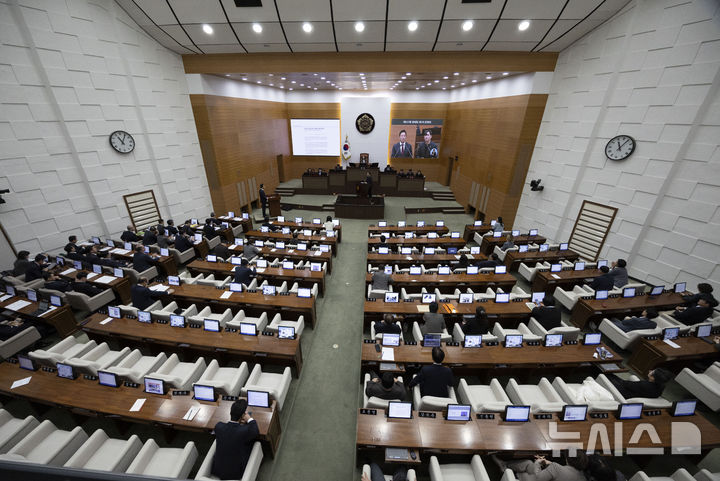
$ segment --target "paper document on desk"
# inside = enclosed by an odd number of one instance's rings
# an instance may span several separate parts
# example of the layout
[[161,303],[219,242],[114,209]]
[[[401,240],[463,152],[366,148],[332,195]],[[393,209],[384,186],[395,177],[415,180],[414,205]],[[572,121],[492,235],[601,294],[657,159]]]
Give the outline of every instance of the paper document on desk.
[[317,256],[321,256],[322,254],[322,252],[321,251],[317,251],[312,255]]
[[560,276],[556,274],[551,274],[553,278],[558,279],[560,279]]
[[87,241],[83,241],[78,243],[79,246],[90,246],[95,245],[92,243]]
[[112,317],[108,317],[101,321],[100,321],[99,325],[104,325],[112,321],[113,319]]
[[264,268],[256,268],[256,273],[261,273],[265,272],[266,269]]
[[197,406],[189,409],[187,413],[183,416],[183,419],[186,420],[191,421],[197,414],[200,411],[201,407]]
[[110,253],[114,253],[124,255],[129,253],[130,251],[120,248],[116,248],[112,250],[111,249]]
[[231,297],[232,293],[232,291],[225,291],[220,297],[220,299],[227,299]]
[[105,275],[107,276],[103,276],[96,280],[95,282],[106,284],[108,284],[114,281],[116,278],[113,276]]
[[31,379],[31,376],[18,380],[14,381],[10,389],[12,389],[25,385],[29,383]]
[[160,284],[149,287],[150,291],[151,290],[159,292],[164,292],[168,290],[169,288],[169,286],[168,286]]
[[466,257],[469,259],[474,259],[473,255],[469,254],[466,254]]
[[665,342],[665,343],[674,348],[678,348],[682,347],[671,340],[667,339],[663,341]]
[[424,304],[421,304],[417,305],[417,311],[420,312],[424,313],[429,312],[429,305]]
[[537,307],[535,303],[531,302],[526,302],[525,304],[528,308],[532,310],[533,309],[536,307]]
[[0,302],[4,302],[4,301],[13,297],[12,295],[6,294],[1,297],[0,298]]
[[87,274],[87,279],[89,280],[95,278],[98,274],[94,272]]
[[105,247],[99,250],[102,252],[108,251],[109,250],[113,248],[110,246],[106,246],[108,247]]
[[74,268],[69,268],[59,273],[62,275],[69,275],[71,273],[76,271],[76,269]]
[[229,250],[230,248],[231,250],[236,248],[237,246],[236,244],[232,244],[229,246]]
[[382,350],[382,355],[381,359],[384,361],[394,361],[394,349],[391,347],[383,347]]
[[16,301],[11,304],[4,307],[4,309],[12,310],[14,311],[18,311],[31,304],[31,302],[26,301],[22,300],[18,300],[20,301]]
[[129,411],[132,412],[139,412],[146,400],[145,398],[140,398],[136,400],[132,406]]
[[49,306],[47,311],[43,312],[44,313],[39,314],[39,316],[43,316],[56,309],[58,308],[55,306]]

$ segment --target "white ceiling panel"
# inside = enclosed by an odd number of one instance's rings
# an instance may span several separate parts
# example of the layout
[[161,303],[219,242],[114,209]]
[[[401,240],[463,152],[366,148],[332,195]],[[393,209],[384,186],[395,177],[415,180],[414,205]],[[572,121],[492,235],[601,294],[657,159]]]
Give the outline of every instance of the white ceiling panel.
[[199,48],[203,49],[203,52],[207,54],[220,53],[245,53],[245,51],[240,44],[236,42],[233,44],[227,44],[207,45],[209,44],[202,45],[198,44]]
[[277,22],[265,22],[261,24],[263,28],[261,33],[254,32],[252,28],[253,23],[233,23],[233,27],[240,40],[243,44],[248,43],[253,43],[257,44],[266,43],[286,43],[280,24]]
[[386,51],[429,51],[432,49],[433,43],[432,41],[428,42],[418,42],[414,43],[402,42],[388,42],[386,46]]
[[307,21],[315,22],[326,21],[331,21],[330,8],[329,0],[301,0],[301,5],[298,0],[276,0],[282,23],[294,21],[302,22]]
[[507,4],[502,16],[503,19],[555,19],[559,15],[566,0],[508,0]]
[[201,1],[195,0],[168,0],[180,23],[222,23],[227,21],[218,0],[205,0]]
[[277,22],[278,20],[277,13],[273,1],[264,1],[261,7],[236,7],[234,1],[235,0],[221,0],[223,4],[230,22]]
[[402,21],[417,20],[437,20],[441,17],[444,4],[444,1],[434,0],[391,0],[389,8],[389,20],[398,20]]
[[287,36],[288,41],[292,44],[297,43],[323,43],[332,42],[334,51],[334,38],[332,28],[332,22],[313,22],[313,29],[310,33],[306,33],[302,28],[303,22],[283,22],[283,27]]
[[496,42],[490,41],[485,48],[485,51],[530,51],[536,44],[536,42]]
[[336,22],[341,21],[353,21],[385,20],[386,6],[386,0],[332,0],[334,18]]
[[371,42],[367,43],[338,43],[338,49],[340,52],[357,51],[383,51],[383,43]]
[[462,30],[462,21],[456,20],[447,21],[446,19],[443,23],[438,40],[440,42],[485,42],[489,36],[492,29],[495,24],[495,20],[476,20],[472,29],[466,32]]
[[563,12],[560,18],[563,19],[582,19],[597,7],[603,0],[571,0]]
[[244,44],[249,53],[258,53],[281,52],[288,52],[290,51],[286,43],[268,43],[264,44]]
[[382,44],[384,40],[385,30],[385,21],[374,21],[372,22],[364,22],[365,28],[363,32],[357,32],[354,27],[354,22],[335,22],[335,29],[337,41],[339,43],[364,42],[379,42]]
[[497,19],[502,9],[503,4],[505,0],[494,0],[490,3],[464,4],[459,0],[448,0],[444,19],[449,20],[458,19],[462,20],[469,19]]
[[336,51],[334,43],[291,43],[294,52],[334,52]]
[[553,23],[553,20],[533,20],[527,30],[521,31],[517,28],[518,24],[518,20],[500,20],[490,40],[494,42],[501,42],[505,41],[509,42],[520,41],[527,42],[534,41],[537,43],[546,33]]
[[437,34],[440,21],[418,21],[418,28],[414,31],[409,31],[407,27],[408,21],[389,21],[387,31],[387,42],[424,42],[431,41],[431,46]]
[[179,43],[183,45],[191,45],[192,41],[190,39],[185,33],[180,25],[165,25],[161,27],[166,33],[170,35]]
[[147,25],[153,25],[152,20],[145,14],[143,12],[138,5],[131,0],[116,0],[116,2],[124,11],[130,15],[137,24],[143,27]]
[[438,42],[435,47],[435,51],[477,51],[481,49],[485,43],[485,41],[477,42],[469,41],[467,42]]
[[135,0],[136,4],[156,23],[159,25],[172,24],[176,24],[177,22],[171,10],[165,1],[151,0]]
[[218,24],[210,24],[214,30],[212,34],[206,34],[203,30],[202,25],[198,24],[188,24],[184,25],[186,32],[196,44],[237,44],[237,40],[229,24],[225,23]]
[[537,51],[560,51],[581,38],[596,27],[603,23],[603,20],[592,20],[588,19],[574,28],[560,39],[554,42],[559,37],[568,29],[560,30],[553,29],[550,33],[538,48]]

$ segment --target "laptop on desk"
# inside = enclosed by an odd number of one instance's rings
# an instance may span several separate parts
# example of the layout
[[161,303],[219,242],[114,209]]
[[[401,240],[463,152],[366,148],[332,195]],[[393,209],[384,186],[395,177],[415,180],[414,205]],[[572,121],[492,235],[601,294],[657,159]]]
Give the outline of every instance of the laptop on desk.
[[30,314],[32,316],[39,316],[43,314],[49,310],[49,302],[45,300],[40,300],[38,303],[38,307],[35,311]]

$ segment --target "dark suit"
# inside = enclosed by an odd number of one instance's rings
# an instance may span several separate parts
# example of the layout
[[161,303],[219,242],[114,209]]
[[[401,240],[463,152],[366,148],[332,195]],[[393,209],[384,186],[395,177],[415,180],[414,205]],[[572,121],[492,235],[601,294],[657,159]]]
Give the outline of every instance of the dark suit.
[[183,252],[193,248],[193,245],[191,241],[183,236],[179,236],[177,237],[176,237],[174,246],[178,251]]
[[33,262],[27,259],[16,259],[14,263],[14,267],[12,272],[13,276],[17,277],[23,275],[26,271],[29,265]]
[[206,223],[210,222],[216,225],[218,225],[222,224],[222,220],[219,219],[215,217],[210,217],[206,219]]
[[121,240],[125,242],[136,242],[141,240],[141,237],[140,237],[134,232],[127,230],[123,232],[121,236]]
[[94,297],[104,291],[103,290],[90,284],[86,282],[73,282],[72,287],[73,291],[85,294],[90,297]]
[[607,273],[595,278],[590,285],[591,288],[597,291],[600,290],[606,290],[608,291],[614,289],[614,277]]
[[139,284],[137,284],[131,287],[131,296],[133,307],[134,307],[140,310],[144,310],[155,302],[155,299],[169,294],[166,292],[152,291],[152,290]]
[[547,330],[562,326],[561,325],[561,311],[556,307],[540,306],[534,308],[531,313],[531,317],[533,317]]
[[264,190],[264,188],[260,188],[259,191],[259,195],[261,203],[263,217],[266,217],[267,201],[267,196]]
[[704,321],[712,315],[713,311],[712,307],[702,307],[696,304],[695,306],[689,307],[682,311],[677,311],[672,314],[674,318],[686,325],[693,325]]
[[442,333],[446,327],[443,314],[438,313],[427,312],[423,314],[423,318],[424,324],[421,325],[420,328],[423,335],[430,333]]
[[256,277],[256,272],[246,266],[241,265],[235,268],[234,282],[239,283],[245,284],[247,286],[252,282],[252,278]]
[[71,289],[71,284],[68,282],[59,279],[57,280],[45,282],[44,287],[46,289],[57,290],[55,291],[65,292]]
[[140,273],[141,273],[150,268],[154,265],[156,261],[149,255],[143,252],[136,252],[133,256],[133,269]]
[[81,246],[77,246],[74,242],[70,242],[65,245],[64,250],[69,253],[71,246],[75,248],[76,252],[83,254],[87,253],[90,249]]
[[702,298],[707,300],[711,307],[718,307],[718,302],[711,293],[698,293],[697,294],[691,295],[682,296],[683,300],[689,306],[695,305]]
[[41,279],[43,271],[44,266],[39,265],[33,261],[27,267],[25,271],[25,282],[27,282],[38,279]]
[[415,378],[409,384],[410,389],[416,385],[420,385],[421,395],[424,396],[449,397],[449,387],[453,387],[454,379],[451,369],[445,366],[434,364],[431,365],[422,367]]
[[243,475],[251,453],[254,440],[259,436],[259,430],[255,419],[245,424],[234,422],[224,423],[220,422],[215,425],[214,431],[216,439],[216,450],[212,466],[211,473],[221,479],[241,479]]
[[387,390],[383,387],[381,382],[368,381],[365,394],[370,397],[375,397],[386,400],[403,400],[405,397],[405,389],[402,383],[398,382],[394,383],[390,390]]
[[169,232],[170,235],[174,235],[173,236],[178,234],[178,230],[175,226],[171,226],[169,225],[164,228]]
[[401,142],[397,142],[399,143],[394,144],[391,151],[391,158],[412,158],[412,149],[411,145],[406,141],[401,151]]
[[614,287],[621,287],[625,286],[629,282],[627,270],[625,267],[619,267],[617,266],[611,270],[609,274],[614,280]]
[[417,158],[438,158],[438,150],[437,144],[431,141],[429,144],[421,143],[418,147],[415,156]]
[[474,317],[467,321],[463,326],[462,324],[462,329],[465,335],[483,335],[488,333],[488,323],[487,319],[479,320]]
[[213,239],[213,238],[218,236],[218,235],[213,226],[212,223],[206,223],[203,227],[203,235],[209,239]]
[[143,245],[147,246],[149,245],[156,244],[157,242],[157,236],[150,231],[149,230],[144,233],[144,235],[142,241]]
[[493,268],[497,266],[502,264],[493,260],[490,259],[488,260],[481,261],[476,264],[480,269],[485,268]]
[[605,374],[625,399],[636,397],[657,398],[661,396],[665,386],[655,382],[642,380],[640,381],[634,381],[624,380],[611,373]]
[[401,328],[395,323],[387,323],[387,324],[383,321],[380,322],[376,322],[374,327],[376,334],[381,333],[392,333],[401,334]]
[[635,330],[649,329],[653,329],[657,327],[657,323],[645,317],[631,317],[633,318],[620,320],[615,319],[611,321],[619,328],[625,332],[629,332]]
[[173,242],[169,237],[164,235],[165,234],[161,234],[157,236],[157,243],[158,247],[163,248],[167,248],[172,247]]

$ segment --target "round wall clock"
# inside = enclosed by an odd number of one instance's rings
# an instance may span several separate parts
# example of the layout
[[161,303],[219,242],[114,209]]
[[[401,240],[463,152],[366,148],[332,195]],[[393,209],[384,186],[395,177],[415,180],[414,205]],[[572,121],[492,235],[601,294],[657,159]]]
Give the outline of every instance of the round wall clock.
[[111,145],[117,152],[125,154],[132,152],[135,146],[134,138],[127,132],[118,130],[110,134],[109,140]]
[[371,133],[374,128],[375,124],[374,117],[368,113],[362,113],[357,117],[356,122],[356,128],[360,133],[365,134]]
[[615,160],[622,160],[627,158],[634,152],[636,145],[635,140],[628,135],[618,135],[613,138],[606,144],[605,153],[608,159]]

